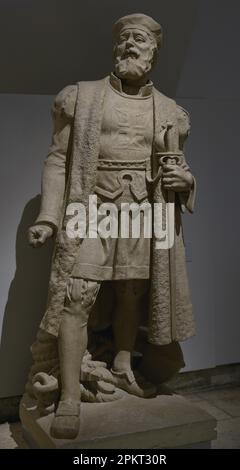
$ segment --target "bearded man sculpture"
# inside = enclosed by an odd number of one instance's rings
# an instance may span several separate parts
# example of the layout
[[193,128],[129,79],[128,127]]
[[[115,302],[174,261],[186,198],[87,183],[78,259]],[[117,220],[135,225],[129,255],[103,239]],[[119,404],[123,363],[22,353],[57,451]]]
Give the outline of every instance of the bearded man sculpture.
[[[40,398],[41,387],[49,392],[57,391],[54,400],[55,412],[51,428],[51,434],[57,438],[75,438],[79,432],[81,393],[82,400],[97,401],[119,398],[119,388],[136,396],[148,398],[156,395],[156,386],[133,369],[132,359],[143,308],[148,317],[148,342],[156,346],[172,344],[186,339],[195,333],[185,265],[185,257],[181,223],[181,212],[185,207],[192,213],[195,196],[195,181],[184,158],[183,145],[190,129],[188,113],[173,101],[156,90],[149,78],[162,42],[162,30],[160,25],[150,17],[142,14],[132,14],[119,19],[114,26],[114,72],[104,79],[67,86],[56,97],[53,109],[54,126],[53,139],[43,172],[41,208],[36,222],[29,230],[29,240],[32,246],[41,246],[49,237],[56,236],[46,313],[41,323],[37,339],[32,348],[35,363],[29,376],[28,391]],[[141,231],[139,238],[101,237],[99,233],[96,237],[71,237],[67,230],[69,219],[75,214],[74,210],[80,202],[85,208],[90,219],[89,196],[97,196],[98,203],[114,203],[119,214],[122,203],[173,203],[175,211],[174,245],[160,250],[153,236],[145,238]],[[113,298],[112,319],[113,356],[106,364],[95,361],[89,351],[90,340],[97,342],[96,330],[88,335],[92,314],[100,295],[100,288],[109,290],[101,307],[104,315],[108,313]],[[45,400],[45,412],[52,401]],[[95,318],[102,317],[99,311]],[[106,337],[105,344],[111,341]]]

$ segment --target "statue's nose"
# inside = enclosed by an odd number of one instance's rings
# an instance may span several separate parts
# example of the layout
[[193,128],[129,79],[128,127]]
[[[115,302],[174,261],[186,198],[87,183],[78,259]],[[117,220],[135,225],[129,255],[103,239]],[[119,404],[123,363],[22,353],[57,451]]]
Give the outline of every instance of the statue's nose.
[[134,40],[132,36],[129,36],[126,42],[126,46],[129,46],[134,45]]

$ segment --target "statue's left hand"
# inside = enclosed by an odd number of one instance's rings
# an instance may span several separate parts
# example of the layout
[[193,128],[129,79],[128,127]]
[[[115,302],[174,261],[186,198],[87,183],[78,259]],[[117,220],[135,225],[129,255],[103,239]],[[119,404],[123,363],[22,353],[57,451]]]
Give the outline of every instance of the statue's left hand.
[[178,192],[185,192],[190,190],[193,184],[193,177],[190,171],[189,172],[189,167],[185,164],[180,165],[172,164],[167,164],[163,166],[163,176],[162,180],[164,189],[173,191]]

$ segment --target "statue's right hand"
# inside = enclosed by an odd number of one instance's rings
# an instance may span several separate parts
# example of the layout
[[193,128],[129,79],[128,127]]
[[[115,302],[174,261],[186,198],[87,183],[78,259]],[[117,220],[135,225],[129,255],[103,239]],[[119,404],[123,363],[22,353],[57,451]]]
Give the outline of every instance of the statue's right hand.
[[35,225],[30,227],[28,230],[28,240],[30,245],[34,247],[39,247],[43,245],[48,238],[52,237],[53,233],[53,229],[50,225],[38,224],[40,225]]

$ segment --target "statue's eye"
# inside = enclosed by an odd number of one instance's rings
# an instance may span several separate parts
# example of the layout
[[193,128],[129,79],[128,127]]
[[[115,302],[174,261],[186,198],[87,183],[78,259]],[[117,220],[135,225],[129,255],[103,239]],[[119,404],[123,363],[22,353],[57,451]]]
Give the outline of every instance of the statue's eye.
[[136,35],[138,36],[135,36],[135,40],[138,42],[144,42],[145,40],[146,39],[142,36],[140,35]]
[[126,36],[121,35],[119,38],[119,41],[120,43],[126,41]]

